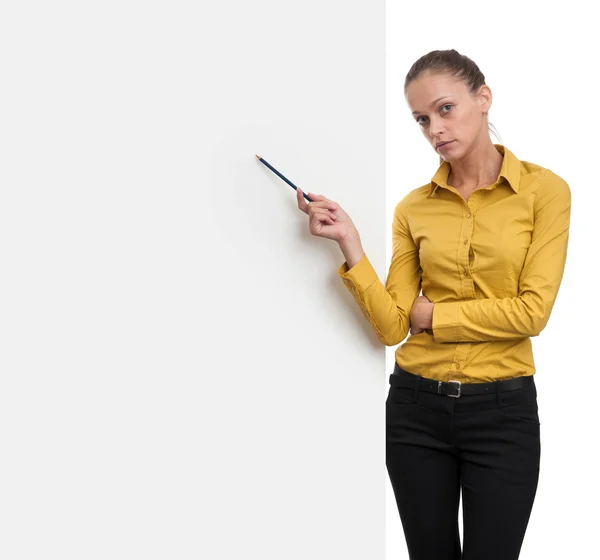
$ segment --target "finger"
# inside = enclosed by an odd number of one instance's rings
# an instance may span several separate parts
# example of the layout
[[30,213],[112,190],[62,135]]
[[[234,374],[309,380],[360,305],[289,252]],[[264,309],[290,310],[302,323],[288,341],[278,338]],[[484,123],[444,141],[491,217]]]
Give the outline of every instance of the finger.
[[337,218],[332,212],[322,208],[312,206],[312,202],[310,205],[309,203],[309,215],[312,216],[316,214],[320,214],[326,216],[327,216],[331,219],[335,220]]
[[318,203],[311,202],[308,206],[308,212],[310,216],[313,212],[323,212],[328,213],[333,216],[333,210],[330,209],[322,206],[318,206]]
[[296,192],[297,196],[297,200],[299,209],[305,213],[308,214],[308,210],[309,206],[305,200],[302,193],[301,189],[298,188]]
[[318,207],[327,208],[331,210],[337,210],[337,205],[335,202],[331,201],[320,195],[314,195],[310,196],[313,193],[308,193],[312,200],[310,203],[306,203],[304,197],[300,188],[296,189],[298,199],[303,201],[303,207],[307,208],[312,206],[313,207]]
[[332,225],[335,223],[330,214],[330,213],[326,212],[322,212],[316,211],[317,212],[313,212],[313,220],[318,222],[325,223]]
[[331,212],[326,209],[319,208],[315,207],[311,209],[309,204],[309,209],[311,213],[312,216],[328,217],[328,218],[332,219],[335,217]]
[[329,203],[335,205],[336,203],[322,195],[318,195],[310,192],[307,192],[308,196],[314,201],[324,202]]
[[308,207],[314,209],[320,208],[328,210],[337,210],[337,205],[334,204],[330,202],[327,202],[319,200],[315,200],[312,202],[308,202]]

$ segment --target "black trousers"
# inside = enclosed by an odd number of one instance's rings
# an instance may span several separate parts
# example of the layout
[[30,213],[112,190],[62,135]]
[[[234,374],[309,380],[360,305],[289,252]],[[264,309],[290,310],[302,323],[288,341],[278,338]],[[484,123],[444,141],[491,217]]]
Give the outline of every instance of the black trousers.
[[[541,449],[536,384],[516,390],[479,395],[462,395],[457,398],[418,390],[419,376],[396,367],[394,374],[414,381],[415,389],[391,385],[386,402],[386,462],[411,560],[512,560],[518,558],[537,490]],[[458,520],[459,498],[462,490],[463,546],[461,550]]]

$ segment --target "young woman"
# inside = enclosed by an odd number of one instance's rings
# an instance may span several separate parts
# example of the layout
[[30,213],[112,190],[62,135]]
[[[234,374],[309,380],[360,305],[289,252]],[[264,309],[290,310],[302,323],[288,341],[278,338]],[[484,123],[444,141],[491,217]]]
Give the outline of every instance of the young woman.
[[[382,284],[364,252],[354,223],[339,205],[323,196],[309,193],[314,202],[307,204],[298,188],[298,207],[308,214],[311,234],[337,241],[346,260],[338,272],[383,344],[397,347],[386,407],[386,462],[411,560],[510,560],[518,558],[537,489],[540,459],[540,432],[531,337],[539,335],[547,323],[559,289],[566,260],[570,218],[570,187],[550,169],[519,159],[504,146],[490,141],[488,115],[493,95],[476,63],[455,51],[433,51],[417,60],[406,76],[404,90],[407,103],[426,140],[440,156],[440,165],[430,182],[409,192],[396,206],[393,221],[393,253],[386,284]],[[459,496],[463,491],[463,541],[461,550],[458,520]]]

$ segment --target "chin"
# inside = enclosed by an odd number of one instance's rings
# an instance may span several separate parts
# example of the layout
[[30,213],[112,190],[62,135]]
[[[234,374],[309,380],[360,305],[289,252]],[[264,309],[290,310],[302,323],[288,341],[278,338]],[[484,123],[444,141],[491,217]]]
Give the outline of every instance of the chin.
[[435,152],[442,160],[450,162],[460,159],[460,152],[459,154],[456,146],[455,148],[448,153],[441,153],[433,147]]

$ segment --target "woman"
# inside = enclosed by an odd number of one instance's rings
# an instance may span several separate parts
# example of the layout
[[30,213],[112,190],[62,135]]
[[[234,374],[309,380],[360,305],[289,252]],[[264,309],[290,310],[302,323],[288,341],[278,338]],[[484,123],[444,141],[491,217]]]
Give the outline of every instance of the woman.
[[[508,560],[518,558],[537,489],[540,457],[540,433],[531,339],[546,326],[561,283],[566,258],[570,218],[570,188],[564,180],[550,170],[519,159],[503,145],[490,142],[488,117],[493,95],[476,63],[454,50],[429,52],[414,63],[405,79],[405,97],[418,127],[440,158],[440,165],[430,182],[409,192],[396,206],[393,221],[393,253],[386,284],[382,284],[364,252],[355,225],[339,205],[325,197],[309,193],[314,202],[307,204],[298,188],[298,207],[308,214],[311,234],[337,241],[346,260],[338,272],[383,344],[393,347],[412,335],[396,349],[394,370],[386,403],[386,462],[411,560]],[[459,496],[463,494],[463,544],[462,557],[458,520]]]

